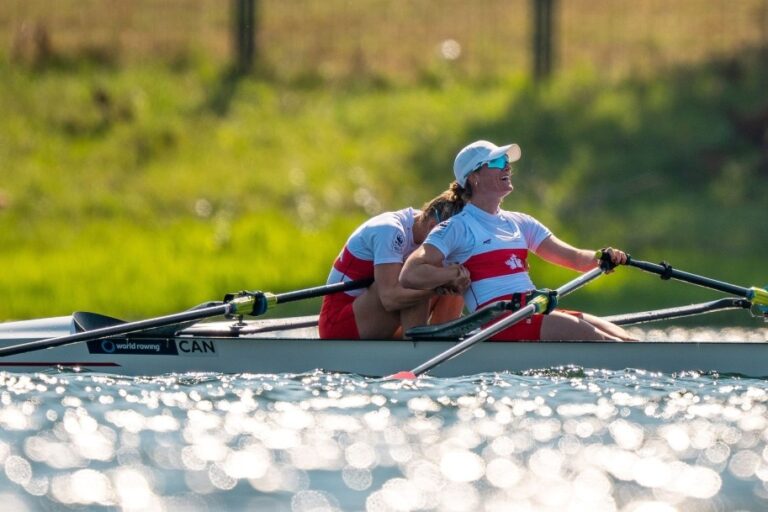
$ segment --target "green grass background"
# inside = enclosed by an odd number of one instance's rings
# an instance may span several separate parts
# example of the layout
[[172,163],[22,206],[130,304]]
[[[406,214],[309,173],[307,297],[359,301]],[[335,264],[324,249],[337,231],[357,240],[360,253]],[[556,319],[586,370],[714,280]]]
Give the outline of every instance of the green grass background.
[[[641,259],[671,261],[676,267],[747,286],[768,284],[766,212],[768,208],[768,72],[764,47],[666,69],[608,81],[598,69],[567,69],[549,83],[535,85],[520,71],[466,76],[448,67],[433,66],[414,80],[396,84],[368,74],[330,83],[319,76],[286,81],[268,73],[236,78],[204,58],[172,67],[153,61],[105,66],[86,58],[23,67],[0,57],[0,320],[33,318],[89,310],[128,319],[171,313],[243,288],[280,292],[323,284],[332,261],[353,228],[367,217],[383,210],[419,205],[448,186],[455,151],[476,138],[519,143],[524,151],[505,208],[530,212],[551,227],[560,238],[582,247],[619,246]],[[719,294],[624,268],[564,300],[562,304],[605,314],[707,300]],[[540,286],[557,287],[575,274],[534,260],[533,276]],[[277,307],[273,315],[316,312],[318,300]],[[700,321],[732,323],[733,316],[712,315]]]

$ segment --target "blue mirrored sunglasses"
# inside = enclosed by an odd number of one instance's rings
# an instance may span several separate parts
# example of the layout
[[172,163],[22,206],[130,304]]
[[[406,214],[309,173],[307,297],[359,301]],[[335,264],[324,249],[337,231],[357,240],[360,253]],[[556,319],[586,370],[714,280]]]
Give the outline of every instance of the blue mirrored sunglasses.
[[502,156],[490,161],[486,164],[489,168],[498,169],[502,169],[506,168],[509,163],[509,158],[505,155]]
[[487,165],[489,168],[501,170],[505,169],[509,165],[509,160],[507,155],[503,155],[487,162],[483,162],[476,167],[475,170],[480,169],[483,165]]

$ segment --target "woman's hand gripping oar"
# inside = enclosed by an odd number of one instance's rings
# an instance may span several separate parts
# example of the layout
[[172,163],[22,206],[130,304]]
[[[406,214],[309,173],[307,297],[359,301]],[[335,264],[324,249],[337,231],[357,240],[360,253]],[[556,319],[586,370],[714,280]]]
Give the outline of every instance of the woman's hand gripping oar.
[[612,268],[605,265],[601,266],[585,273],[555,290],[551,294],[540,294],[525,306],[514,313],[493,324],[420,365],[409,371],[402,371],[388,377],[388,379],[413,379],[442,363],[464,352],[476,344],[486,340],[501,331],[535,314],[548,311],[551,300],[565,296],[593,280]]
[[223,315],[230,317],[247,315],[260,316],[276,304],[317,297],[343,291],[368,287],[372,283],[372,279],[361,280],[338,283],[278,294],[259,292],[243,292],[227,295],[224,303],[217,305],[160,317],[110,326],[69,335],[23,343],[6,347],[0,347],[0,356],[6,356],[109,337],[113,337],[153,328],[163,327],[180,323]]

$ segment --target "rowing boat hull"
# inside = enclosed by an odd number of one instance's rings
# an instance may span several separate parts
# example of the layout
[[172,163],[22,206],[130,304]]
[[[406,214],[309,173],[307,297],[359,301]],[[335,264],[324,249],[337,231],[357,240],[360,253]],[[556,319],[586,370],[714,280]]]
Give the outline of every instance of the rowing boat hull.
[[[192,372],[244,373],[303,373],[319,369],[371,376],[384,376],[415,367],[453,346],[455,341],[376,341],[322,340],[293,337],[276,338],[270,333],[232,335],[232,323],[206,323],[204,329],[187,329],[180,335],[164,337],[133,337],[97,340],[19,354],[0,358],[0,370],[26,372],[66,368],[125,375],[156,375]],[[657,372],[704,371],[760,377],[768,377],[768,344],[761,342],[654,342],[609,343],[572,342],[485,342],[434,368],[429,374],[439,377],[452,377],[489,372],[513,372],[569,366],[615,370],[634,368]],[[70,316],[47,320],[48,324],[36,324],[34,329],[9,329],[0,339],[1,346],[59,335],[69,328]]]

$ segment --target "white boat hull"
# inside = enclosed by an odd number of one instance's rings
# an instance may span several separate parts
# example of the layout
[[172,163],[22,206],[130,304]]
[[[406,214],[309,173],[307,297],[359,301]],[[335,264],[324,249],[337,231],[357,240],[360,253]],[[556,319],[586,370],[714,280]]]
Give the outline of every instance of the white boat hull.
[[[455,341],[375,341],[323,340],[293,337],[274,338],[272,333],[232,336],[231,321],[196,325],[179,335],[166,337],[132,337],[96,340],[29,352],[0,358],[0,371],[31,372],[72,368],[96,372],[126,375],[155,375],[192,372],[241,373],[303,373],[319,369],[372,376],[385,376],[416,367],[454,345]],[[574,365],[579,367],[618,370],[634,368],[657,372],[706,371],[768,378],[768,344],[761,342],[642,342],[620,343],[576,342],[484,342],[428,372],[436,377],[451,377],[489,372],[516,372]],[[0,346],[6,346],[75,332],[71,317],[5,324],[0,332]]]

